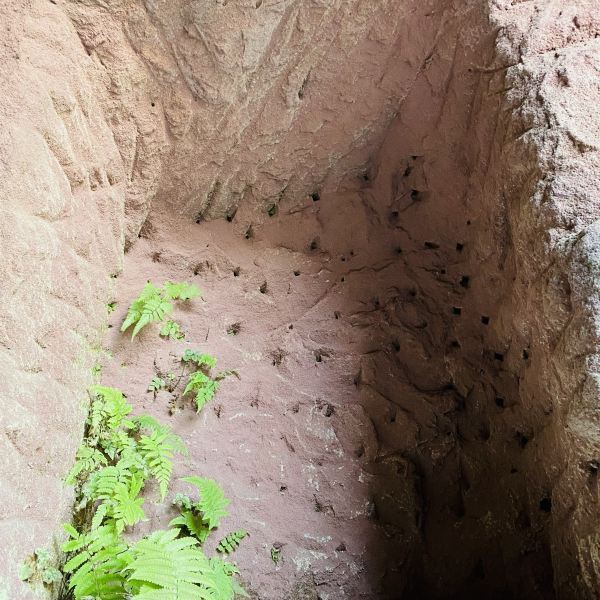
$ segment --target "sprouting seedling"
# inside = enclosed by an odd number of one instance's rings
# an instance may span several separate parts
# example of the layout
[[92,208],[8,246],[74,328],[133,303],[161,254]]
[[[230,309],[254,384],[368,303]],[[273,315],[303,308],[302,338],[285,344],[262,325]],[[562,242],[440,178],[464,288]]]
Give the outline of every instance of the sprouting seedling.
[[140,294],[131,304],[125,319],[121,327],[121,331],[125,331],[133,325],[132,339],[148,324],[154,322],[162,322],[173,310],[172,301],[177,300],[186,301],[201,295],[199,288],[195,284],[166,282],[161,288],[155,286],[149,281]]
[[273,545],[270,552],[271,558],[271,559],[275,565],[278,565],[281,559],[281,547],[279,546]]
[[59,581],[62,579],[62,573],[54,566],[55,560],[50,552],[43,548],[37,548],[33,555],[27,558],[21,565],[19,571],[19,576],[21,580],[26,581],[41,580],[42,584],[50,585]]
[[148,392],[152,392],[156,395],[157,392],[165,388],[166,386],[166,381],[163,379],[159,377],[153,377],[148,387]]
[[209,354],[197,352],[189,349],[184,352],[182,357],[182,361],[188,363],[194,363],[198,369],[190,375],[186,386],[183,393],[184,396],[191,392],[195,393],[195,400],[197,411],[198,412],[214,397],[219,388],[220,382],[226,377],[233,374],[237,375],[237,372],[233,370],[222,371],[213,377],[210,372],[216,365],[216,358]]
[[181,330],[180,325],[169,318],[160,330],[159,335],[163,337],[167,337],[172,339],[179,340],[184,339],[185,335]]
[[196,371],[190,376],[183,395],[193,392],[195,393],[195,400],[197,411],[198,413],[204,407],[206,403],[213,399],[219,387],[219,381],[200,371]]
[[181,360],[187,363],[191,362],[196,364],[199,368],[206,367],[210,369],[216,367],[216,358],[211,355],[207,353],[203,353],[189,349],[186,349],[183,355]]
[[108,314],[110,314],[116,310],[117,303],[114,301],[108,302],[106,306]]

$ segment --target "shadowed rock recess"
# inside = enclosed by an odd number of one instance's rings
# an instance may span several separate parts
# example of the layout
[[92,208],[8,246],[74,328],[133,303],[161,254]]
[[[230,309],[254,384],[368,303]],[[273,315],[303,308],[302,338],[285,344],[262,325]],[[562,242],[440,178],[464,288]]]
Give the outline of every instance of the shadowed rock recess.
[[[191,448],[189,461],[176,466],[176,476],[193,470],[217,478],[232,499],[230,523],[252,532],[235,555],[248,591],[256,599],[492,598],[600,598],[600,329],[600,13],[594,0],[15,0],[0,7],[0,249],[0,540],[0,599],[38,597],[18,579],[19,564],[34,549],[60,542],[60,522],[70,518],[73,491],[62,483],[82,436],[91,366],[109,350],[102,382],[124,389],[132,403],[170,423]],[[190,345],[199,344],[241,375],[224,383],[214,403],[198,416],[189,408],[169,416],[167,399],[144,392],[152,375],[169,370],[181,343],[161,341],[150,327],[133,343],[117,331],[128,304],[146,280],[195,280],[206,299],[177,314]],[[106,302],[119,303],[106,331]],[[274,566],[269,553],[275,543],[283,560]],[[151,517],[163,526],[168,514]]]

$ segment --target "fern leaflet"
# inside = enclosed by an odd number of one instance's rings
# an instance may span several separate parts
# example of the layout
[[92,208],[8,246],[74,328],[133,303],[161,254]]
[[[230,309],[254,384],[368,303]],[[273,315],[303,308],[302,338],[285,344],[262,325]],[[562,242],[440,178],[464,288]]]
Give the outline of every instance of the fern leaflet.
[[159,377],[153,377],[147,389],[148,391],[156,393],[157,392],[165,388],[166,384],[165,380]]
[[206,366],[210,369],[216,367],[216,358],[209,354],[191,350],[192,349],[186,349],[182,357],[182,362],[192,362],[196,363],[198,367]]
[[143,327],[153,322],[160,322],[172,311],[173,307],[169,301],[157,296],[156,298],[152,298],[146,302],[142,310],[141,315],[132,332],[132,339],[136,336]]
[[248,536],[248,532],[242,529],[239,529],[229,534],[221,539],[217,547],[217,551],[223,553],[229,554],[235,551],[239,546],[242,539]]
[[107,459],[99,450],[83,444],[77,451],[76,456],[76,462],[67,475],[65,479],[66,483],[70,485],[74,484],[81,473],[91,473],[103,465],[107,465]]
[[141,507],[144,502],[144,498],[139,498],[138,496],[143,484],[143,479],[134,474],[129,485],[122,483],[117,484],[115,488],[110,509],[115,520],[117,533],[121,533],[125,526],[132,526],[144,519],[145,514]]
[[138,415],[132,419],[133,425],[139,429],[145,429],[151,432],[155,432],[159,434],[166,434],[168,442],[172,447],[174,452],[183,455],[187,455],[188,451],[181,437],[173,433],[169,426],[164,425],[160,423],[150,415]]

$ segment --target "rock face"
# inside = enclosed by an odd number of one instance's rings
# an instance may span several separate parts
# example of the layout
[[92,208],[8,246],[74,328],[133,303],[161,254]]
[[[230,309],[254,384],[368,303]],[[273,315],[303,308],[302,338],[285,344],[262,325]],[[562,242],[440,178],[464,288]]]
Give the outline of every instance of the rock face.
[[61,520],[69,519],[71,492],[61,483],[82,437],[85,408],[85,388],[91,380],[92,351],[99,341],[99,328],[105,320],[110,278],[122,262],[124,187],[125,173],[115,142],[97,101],[98,92],[87,72],[86,60],[69,20],[49,2],[17,2],[2,8],[0,57],[3,94],[0,111],[3,125],[0,135],[0,246],[2,253],[0,268],[0,356],[2,409],[0,414],[1,482],[0,532],[4,548],[0,562],[0,598],[27,598],[29,593],[16,582],[19,565],[35,548],[49,544]]
[[113,275],[119,272],[123,249],[173,215],[190,220],[228,216],[241,233],[261,225],[275,209],[309,201],[361,202],[371,232],[392,227],[399,283],[377,288],[394,352],[367,356],[360,368],[368,388],[401,408],[406,428],[383,441],[387,454],[401,457],[414,502],[397,521],[414,516],[420,525],[402,574],[416,597],[459,597],[469,593],[535,598],[596,598],[600,592],[598,481],[600,438],[598,429],[599,193],[600,21],[595,0],[524,2],[504,0],[85,0],[20,0],[0,9],[3,130],[0,134],[1,246],[0,393],[4,401],[0,423],[3,556],[0,577],[0,598],[26,598],[31,593],[17,583],[18,563],[37,546],[47,545],[69,508],[70,492],[59,483],[73,458],[82,429],[85,392]]

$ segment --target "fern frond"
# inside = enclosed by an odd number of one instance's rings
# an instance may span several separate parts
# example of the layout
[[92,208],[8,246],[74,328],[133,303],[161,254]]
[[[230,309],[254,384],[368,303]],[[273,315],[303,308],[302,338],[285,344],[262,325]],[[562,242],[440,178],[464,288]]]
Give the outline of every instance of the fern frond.
[[125,431],[120,430],[111,433],[108,437],[109,438],[98,440],[104,451],[112,460],[116,459],[118,455],[123,455],[134,450],[136,444],[134,439]]
[[248,532],[242,529],[239,529],[229,534],[221,539],[217,547],[217,551],[223,553],[229,554],[235,551],[239,546],[242,539],[248,536]]
[[132,526],[146,517],[141,507],[145,499],[138,497],[143,484],[143,479],[135,474],[128,485],[123,483],[118,483],[114,490],[111,506],[111,511],[115,521],[117,533],[121,533],[125,526]]
[[105,425],[109,431],[113,431],[122,425],[129,426],[125,418],[132,410],[132,406],[128,404],[122,392],[115,388],[97,385],[94,385],[89,388],[95,399],[92,404],[89,421],[92,433],[96,433],[102,429],[101,425]]
[[163,432],[153,431],[148,435],[142,435],[138,443],[139,451],[145,462],[150,472],[158,482],[161,496],[161,500],[164,500],[170,479],[173,466],[171,460],[173,456],[174,447],[171,441],[171,436],[170,432]]
[[167,300],[157,296],[146,301],[142,310],[141,315],[135,325],[132,334],[132,340],[140,332],[142,328],[150,323],[164,321],[165,316],[171,312],[174,306]]
[[186,282],[174,283],[170,282],[166,282],[163,286],[164,293],[166,298],[174,300],[189,300],[202,295],[201,294],[200,289],[194,284],[189,284]]
[[145,304],[145,300],[138,298],[132,302],[129,308],[125,319],[121,326],[120,331],[123,332],[125,331],[134,324],[141,318],[143,309]]
[[158,421],[149,415],[144,414],[135,417],[131,420],[138,429],[145,429],[152,432],[153,431],[159,434],[167,434],[167,439],[173,450],[175,452],[182,455],[187,455],[188,451],[186,446],[181,437],[172,432],[171,428],[158,422]]
[[195,392],[195,400],[198,413],[209,401],[213,399],[219,387],[219,383],[208,376],[201,371],[197,371],[190,375],[188,382],[184,390],[183,395],[185,395],[192,391]]
[[186,349],[182,357],[182,362],[192,362],[196,363],[200,367],[205,366],[210,369],[215,367],[217,362],[216,358],[209,354],[191,350],[192,349]]
[[196,514],[191,510],[183,510],[179,516],[171,520],[168,527],[184,527],[193,535],[197,538],[200,543],[204,543],[204,542],[210,533],[210,531],[204,523],[202,515]]
[[102,466],[107,464],[107,458],[97,449],[84,444],[77,450],[75,463],[65,478],[65,482],[69,485],[74,485],[80,474],[85,473],[90,473]]
[[157,393],[156,392],[163,389],[166,385],[166,384],[165,380],[159,377],[154,377],[148,386],[147,391],[153,392]]
[[210,588],[212,593],[211,600],[229,600],[234,597],[235,591],[242,589],[234,581],[233,576],[237,571],[234,566],[218,558],[209,559],[211,570],[211,579],[212,587]]
[[195,486],[199,490],[200,499],[195,505],[201,512],[204,521],[210,530],[218,527],[221,518],[227,516],[228,512],[224,509],[230,504],[230,500],[226,498],[223,491],[217,483],[211,479],[191,476],[181,479]]
[[102,523],[108,512],[108,504],[102,503],[98,505],[91,522],[91,529],[94,530],[98,528]]
[[145,307],[147,302],[153,299],[160,298],[160,289],[155,286],[149,281],[145,286],[140,294],[132,303],[129,308],[125,319],[121,327],[122,332],[126,331],[130,326],[138,322],[142,316]]
[[197,540],[189,537],[179,537],[181,531],[177,528],[166,531],[159,531],[140,541],[132,548],[133,560],[126,568],[126,572],[130,572],[129,580],[133,587],[139,590],[133,597],[139,600],[230,600],[233,596],[233,586],[231,582],[231,576],[227,576],[221,565],[208,559],[198,546]]
[[174,498],[172,502],[175,506],[179,507],[181,511],[188,510],[192,510],[193,503],[190,497],[185,494],[177,493]]
[[179,340],[184,339],[185,335],[181,329],[179,324],[172,320],[167,320],[165,324],[160,328],[159,335],[163,337],[168,337],[172,339]]
[[61,546],[64,552],[77,552],[67,561],[62,570],[70,574],[69,587],[73,590],[76,600],[87,598],[98,598],[104,600],[122,600],[125,596],[124,579],[122,572],[129,563],[131,558],[127,551],[127,546],[119,540],[115,527],[111,525],[104,525],[85,534],[80,534],[71,526],[65,526],[65,530],[69,533],[70,539]]
[[107,466],[93,474],[84,491],[85,495],[92,501],[99,500],[110,500],[114,497],[115,491],[120,484],[129,485],[134,475],[134,471],[131,469],[131,465],[125,461],[119,461],[116,465]]
[[[148,282],[140,295],[131,304],[121,328],[123,332],[133,325],[132,339],[148,324],[154,322],[161,322],[173,310],[172,300],[188,300],[200,295],[200,291],[195,284],[166,282],[163,287],[159,288]],[[169,336],[175,339],[182,339],[183,335],[178,324],[171,320],[160,330],[160,335]]]

